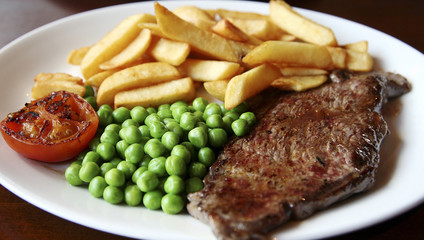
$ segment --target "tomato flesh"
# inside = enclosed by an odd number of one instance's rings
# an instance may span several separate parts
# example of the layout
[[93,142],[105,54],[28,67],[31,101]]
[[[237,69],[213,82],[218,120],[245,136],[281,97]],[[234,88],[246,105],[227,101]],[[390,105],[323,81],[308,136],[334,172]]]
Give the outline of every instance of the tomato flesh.
[[76,94],[64,91],[53,92],[44,98],[38,99],[26,104],[24,108],[17,112],[9,114],[1,123],[2,134],[4,139],[11,148],[22,155],[31,159],[49,162],[56,162],[68,160],[74,157],[88,147],[89,143],[96,133],[99,121],[96,111],[92,108],[90,104]]

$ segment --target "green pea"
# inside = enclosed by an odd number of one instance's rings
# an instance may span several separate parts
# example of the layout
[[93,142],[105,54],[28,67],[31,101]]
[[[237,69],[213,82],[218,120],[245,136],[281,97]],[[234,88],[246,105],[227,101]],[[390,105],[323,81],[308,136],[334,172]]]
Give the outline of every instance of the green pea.
[[146,118],[149,114],[145,108],[141,106],[137,106],[132,109],[131,108],[130,114],[132,119],[136,121],[139,125],[143,124]]
[[141,173],[141,174],[137,180],[137,185],[140,189],[140,190],[144,192],[148,192],[153,190],[158,186],[159,182],[159,180],[156,174],[148,170]]
[[207,119],[210,115],[214,114],[218,114],[220,115],[222,114],[221,109],[218,103],[212,102],[207,105],[203,114],[203,119]]
[[170,175],[174,175],[183,176],[186,172],[186,164],[183,158],[182,158],[178,156],[174,156],[170,155],[166,160],[165,164],[166,172]]
[[232,122],[234,121],[231,117],[227,116],[225,116],[221,119],[223,119],[223,127],[227,133],[228,134],[233,134],[233,132],[231,126]]
[[238,119],[239,119],[240,115],[240,114],[235,111],[231,111],[233,110],[226,112],[224,115],[224,117],[229,117],[234,121]]
[[182,105],[183,106],[178,106],[173,109],[172,110],[172,115],[174,119],[178,122],[180,122],[181,117],[183,113],[188,112],[189,112],[189,110],[188,106]]
[[196,111],[192,113],[197,120],[197,122],[202,121],[202,122],[204,121],[203,116],[203,112],[199,111]]
[[103,159],[107,161],[112,159],[115,155],[116,150],[114,145],[108,142],[101,142],[96,149],[96,151],[100,156]]
[[95,92],[92,86],[88,85],[84,85],[85,91],[84,95],[83,96],[84,98],[88,97],[96,95],[95,94]]
[[235,135],[240,137],[245,135],[247,134],[249,130],[249,126],[247,121],[243,119],[236,119],[231,125],[233,131]]
[[166,128],[171,131],[178,135],[180,139],[183,138],[184,132],[183,128],[176,122],[169,122],[166,124]]
[[98,145],[99,143],[100,145],[100,137],[95,137],[90,141],[89,145],[89,149],[93,151],[95,151]]
[[197,127],[189,131],[188,136],[189,141],[196,147],[199,148],[205,147],[207,145],[208,139],[208,135],[204,128],[200,127]]
[[154,173],[159,177],[161,177],[165,175],[166,173],[165,165],[166,159],[165,157],[159,157],[151,159],[148,165],[148,170]]
[[142,159],[142,160],[139,164],[140,167],[145,166],[147,167],[152,158],[153,157],[151,157],[147,154],[145,154],[143,158]]
[[158,106],[158,111],[165,110],[166,109],[170,109],[170,104],[160,104],[162,105]]
[[248,110],[248,106],[247,102],[243,102],[237,106],[231,110],[234,111],[240,114],[241,114],[247,111]]
[[209,131],[209,129],[208,125],[204,122],[197,122],[196,127],[200,127],[203,128],[204,131],[207,132]]
[[151,136],[149,128],[147,125],[141,125],[140,127],[139,125],[139,130],[142,136],[142,137],[146,137],[151,138]]
[[110,143],[114,145],[120,140],[118,133],[113,130],[108,129],[107,131],[105,128],[105,130],[100,137],[100,142],[102,143],[106,143],[104,142]]
[[94,162],[87,162],[81,166],[79,173],[79,178],[83,181],[87,183],[88,183],[96,176],[100,173],[100,169],[98,165]]
[[99,154],[97,152],[93,151],[90,151],[86,153],[82,161],[82,165],[83,165],[88,162],[95,162],[96,164],[100,164],[101,160],[101,158]]
[[83,159],[87,153],[88,151],[89,153],[90,149],[85,149],[85,150],[78,154],[79,155],[75,158],[77,159],[70,164],[74,163],[78,163],[79,160],[81,162],[78,164],[82,164]]
[[111,111],[112,113],[113,109],[110,105],[106,104],[104,104],[100,106],[98,110],[104,110]]
[[84,97],[84,101],[85,100],[90,104],[92,108],[96,110],[97,108],[98,110],[97,100],[96,102],[96,97],[94,96],[86,96],[88,97]]
[[123,161],[123,160],[117,157],[114,157],[113,159],[109,161],[109,162],[113,164],[114,167],[118,167],[117,166],[121,161]]
[[198,97],[193,100],[192,105],[196,111],[204,112],[207,105],[208,105],[208,101],[205,99],[201,97]]
[[188,168],[188,173],[190,177],[196,177],[201,178],[203,179],[207,172],[207,168],[206,168],[205,164],[204,164],[200,162],[194,162],[190,164]]
[[183,106],[184,107],[188,107],[188,104],[186,102],[182,101],[178,101],[174,102],[172,105],[171,103],[170,110],[172,111],[176,108]]
[[202,189],[203,189],[204,185],[202,180],[198,177],[191,177],[185,181],[185,189],[187,193],[193,193],[198,191]]
[[188,150],[186,146],[182,145],[175,145],[172,149],[171,153],[169,154],[172,156],[177,156],[182,158],[186,164],[190,164],[189,163],[191,159],[191,154],[189,150]]
[[[70,166],[73,165],[80,165],[80,167],[83,163],[82,164],[82,159],[77,158],[77,160],[73,161],[70,165]],[[85,154],[82,156],[85,157]]]
[[151,210],[156,210],[160,208],[161,206],[161,200],[163,196],[163,193],[159,190],[154,190],[156,191],[151,191],[144,194],[143,199],[143,205],[147,208]]
[[148,140],[144,147],[144,152],[150,156],[150,157],[155,158],[160,156],[164,154],[166,150],[165,146],[157,139],[152,139]]
[[138,168],[133,174],[131,178],[132,182],[136,184],[138,179],[143,172],[148,170],[147,166],[142,166]]
[[220,114],[212,114],[211,116],[210,114],[206,120],[206,125],[210,128],[222,128],[224,125],[223,120]]
[[113,186],[107,186],[104,190],[103,194],[103,198],[109,203],[113,204],[117,204],[121,203],[124,199],[124,192],[120,188]]
[[171,131],[168,131],[162,136],[161,141],[163,145],[164,145],[167,150],[172,150],[174,146],[178,144],[180,140],[179,136],[175,133]]
[[183,192],[185,188],[185,184],[183,179],[181,177],[174,175],[172,175],[167,178],[164,184],[164,191],[167,193],[178,194]]
[[149,128],[151,136],[155,138],[159,139],[167,132],[167,128],[166,128],[165,124],[164,124],[160,121],[152,121],[150,124]]
[[130,110],[124,107],[119,107],[112,112],[113,120],[116,123],[121,124],[126,120],[131,118],[130,111]]
[[145,110],[150,114],[155,113],[157,113],[157,110],[153,107],[149,107]]
[[165,213],[170,214],[176,214],[180,212],[181,212],[184,207],[184,202],[181,196],[173,194],[169,194],[169,193],[162,197],[161,204],[162,209]]
[[136,206],[140,204],[141,203],[143,194],[142,193],[138,187],[137,185],[129,185],[125,188],[124,195],[125,203],[130,206]]
[[103,196],[104,189],[107,187],[107,184],[103,176],[95,176],[90,182],[88,188],[91,195],[97,198],[99,198]]
[[124,121],[121,125],[122,129],[123,128],[127,127],[131,125],[134,126],[139,127],[139,126],[138,122],[132,119],[128,119]]
[[[112,110],[109,105],[103,105],[97,110],[97,114],[99,118],[99,125],[103,127],[105,127],[113,122]],[[105,107],[108,106],[110,107]]]
[[188,131],[192,129],[196,126],[197,121],[197,117],[193,114],[190,112],[184,112],[180,117],[180,125],[184,130]]
[[240,115],[240,119],[242,119],[246,120],[249,126],[253,126],[256,122],[256,117],[254,113],[252,112],[245,112]]
[[135,143],[130,145],[126,148],[126,149],[124,153],[125,157],[125,160],[133,164],[137,164],[141,161],[144,156],[144,148],[141,144],[137,143]]
[[116,132],[118,135],[121,128],[122,127],[118,124],[114,123],[111,124],[107,125],[104,130],[104,131],[108,131],[110,130]]
[[124,185],[125,183],[125,173],[120,170],[116,168],[112,168],[114,169],[111,169],[105,173],[105,180],[108,185],[116,187],[120,187]]
[[101,176],[105,176],[106,172],[107,172],[113,168],[115,168],[115,166],[110,162],[107,162],[103,163],[100,167],[100,172]]
[[162,122],[166,125],[170,122],[174,122],[177,123],[177,121],[173,118],[165,118],[161,120],[163,121]]
[[221,111],[221,115],[223,115],[227,112],[229,111],[229,110],[225,108],[225,104],[223,103],[221,104],[220,105]]
[[125,159],[125,153],[126,149],[131,145],[129,144],[124,140],[121,140],[117,142],[115,146],[116,150],[116,152],[120,158]]
[[119,133],[120,137],[128,143],[131,144],[140,142],[142,140],[142,136],[137,126],[131,125],[121,129]]
[[146,118],[145,121],[145,125],[146,125],[150,128],[152,122],[157,121],[161,122],[161,119],[159,115],[155,113],[151,113],[153,114],[149,114]]
[[198,161],[202,163],[207,167],[209,167],[215,162],[216,158],[215,153],[212,149],[208,147],[204,147],[204,148],[199,149],[198,154]]
[[163,109],[161,110],[160,110],[157,112],[158,116],[162,119],[168,118],[172,118],[173,117],[172,115],[172,111],[169,109]]
[[69,184],[73,185],[71,186],[76,186],[80,185],[84,183],[79,176],[80,168],[81,170],[81,165],[77,164],[71,164],[65,171],[65,177]]
[[117,166],[116,168],[125,174],[125,179],[130,179],[135,171],[136,171],[136,166],[132,163],[128,161],[121,161]]
[[191,142],[187,141],[183,142],[179,145],[183,145],[190,153],[191,159],[192,159],[196,156],[195,152],[195,148],[193,144]]
[[221,128],[215,128],[208,132],[208,138],[209,144],[213,147],[222,147],[226,143],[228,139],[227,134],[225,130]]

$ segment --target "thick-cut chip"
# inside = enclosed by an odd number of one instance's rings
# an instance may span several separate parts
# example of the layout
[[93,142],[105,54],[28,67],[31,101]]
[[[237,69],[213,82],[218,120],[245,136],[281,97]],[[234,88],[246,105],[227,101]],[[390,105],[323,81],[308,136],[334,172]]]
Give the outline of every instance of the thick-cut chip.
[[356,43],[350,43],[343,46],[347,49],[348,49],[360,52],[367,52],[368,50],[368,41],[367,41],[363,40],[365,41],[354,42]]
[[136,15],[132,15],[126,18],[118,25],[107,34],[99,41],[94,45],[92,46],[83,59],[81,63],[81,71],[85,79],[86,79],[101,71],[102,71],[99,67],[100,64],[107,61],[120,52],[138,35],[141,30],[138,26],[139,23],[144,22],[156,22],[155,16],[148,14],[138,14]]
[[86,91],[83,85],[83,80],[79,77],[74,76],[64,73],[39,73],[34,79],[35,83],[31,91],[31,97],[34,99],[45,97],[53,91],[58,91],[63,90],[75,93],[83,97]]
[[149,29],[153,35],[155,35],[161,37],[166,37],[162,32],[160,28],[157,23],[141,23],[137,25],[142,29]]
[[147,29],[143,29],[137,37],[124,49],[120,53],[116,55],[111,59],[103,63],[99,67],[103,70],[108,70],[117,68],[123,66],[132,62],[142,57],[142,56],[148,48],[150,44],[152,36],[151,31]]
[[226,39],[216,34],[199,28],[190,23],[185,21],[155,1],[155,9],[157,21],[158,24],[163,33],[169,38],[175,40],[190,43],[192,50],[216,59],[237,62],[250,50],[250,46],[246,45],[246,44]]
[[315,75],[311,76],[300,76],[282,77],[275,80],[271,83],[271,86],[282,90],[296,91],[298,92],[303,91],[320,86],[321,85],[327,81],[327,75]]
[[229,18],[248,19],[256,19],[267,20],[269,16],[265,15],[252,12],[244,12],[231,10],[223,9],[217,9],[216,12],[221,18]]
[[97,99],[98,105],[108,104],[112,106],[114,101],[114,96],[119,92],[131,89],[137,88],[144,87],[180,78],[180,74],[177,69],[173,66],[167,63],[159,62],[154,62],[150,63],[146,63],[138,65],[133,67],[127,68],[115,73],[103,81],[98,90]]
[[[267,19],[257,19],[235,18],[228,18],[229,21],[239,28],[244,32],[251,36],[253,36],[259,39],[264,41],[271,40],[280,40],[285,36],[290,36]],[[292,40],[294,40],[294,36],[290,35]]]
[[115,108],[122,107],[126,107],[130,109],[136,106],[151,107],[157,107],[162,104],[169,103],[181,100],[186,102],[193,100],[196,95],[196,91],[191,78],[187,77],[182,79],[175,80],[147,87],[134,89],[126,91],[122,91],[115,96]]
[[203,29],[204,30],[211,31],[211,28],[215,23],[214,19],[205,11],[203,9],[193,6],[182,6],[173,10],[172,12],[179,17],[184,20],[193,24],[199,28]]
[[157,37],[153,36],[151,44],[147,52],[154,58],[159,61],[168,63],[177,66],[184,62],[189,54],[191,49],[189,44],[184,42],[175,41],[164,38]]
[[88,46],[84,47],[80,47],[82,48],[72,50],[68,55],[67,60],[68,63],[74,65],[80,65],[82,61],[82,60],[88,51],[89,51],[90,47]]
[[179,69],[182,74],[190,77],[196,81],[205,81],[228,80],[234,76],[239,73],[240,65],[237,63],[225,61],[208,60],[192,59],[187,59],[184,63],[180,65],[178,69]]
[[257,45],[258,45],[263,42],[262,41],[256,38],[245,33],[229,21],[226,19],[221,19],[214,25],[211,28],[213,32],[218,34],[228,39],[241,42],[246,42],[250,44]]
[[280,69],[270,64],[264,64],[243,73],[232,78],[228,84],[227,89],[225,95],[225,109],[231,109],[235,107],[244,101],[260,92],[270,86],[271,82],[282,76]]
[[333,63],[334,67],[337,68],[342,69],[346,68],[347,58],[347,53],[345,49],[338,47],[327,47],[327,49],[329,52],[331,56]]
[[282,0],[270,0],[270,19],[278,26],[287,32],[297,37],[298,38],[308,42],[323,46],[337,46],[337,41],[333,32],[331,29],[321,25],[299,14],[291,8],[292,7]]
[[303,76],[323,75],[328,74],[328,71],[324,70],[325,69],[312,68],[294,67],[284,67],[280,69],[283,76]]
[[360,52],[348,49],[346,49],[347,55],[347,69],[355,71],[360,71],[367,72],[372,70],[373,68],[373,60],[369,53],[365,52]]
[[255,66],[264,63],[285,63],[291,65],[313,67],[325,69],[333,69],[333,64],[332,59],[330,54],[326,47],[316,45],[307,43],[278,41],[267,41],[258,46],[245,56],[242,61],[249,65]]
[[225,95],[229,80],[219,80],[218,81],[204,82],[203,85],[206,91],[212,96],[219,100],[224,102],[225,100]]
[[115,69],[113,70],[107,70],[97,73],[89,78],[87,80],[86,78],[85,84],[88,85],[95,87],[100,87],[101,83],[107,78],[113,74],[121,70],[122,69]]

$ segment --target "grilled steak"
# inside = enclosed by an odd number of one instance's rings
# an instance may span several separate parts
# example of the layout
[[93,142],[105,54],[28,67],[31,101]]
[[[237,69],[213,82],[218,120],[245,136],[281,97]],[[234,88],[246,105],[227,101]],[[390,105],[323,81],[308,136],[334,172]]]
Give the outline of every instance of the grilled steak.
[[391,73],[374,72],[369,74],[355,74],[343,71],[331,73],[330,81],[321,87],[301,93],[288,93],[273,89],[267,90],[250,101],[252,109],[257,115],[258,121],[247,137],[232,139],[222,151],[204,181],[205,185],[204,189],[189,196],[188,210],[190,214],[211,226],[215,235],[220,239],[263,239],[266,233],[292,218],[301,219],[340,200],[368,189],[373,185],[375,173],[379,162],[379,146],[389,129],[380,112],[381,108],[388,98],[398,96],[409,91],[411,87],[405,78]]

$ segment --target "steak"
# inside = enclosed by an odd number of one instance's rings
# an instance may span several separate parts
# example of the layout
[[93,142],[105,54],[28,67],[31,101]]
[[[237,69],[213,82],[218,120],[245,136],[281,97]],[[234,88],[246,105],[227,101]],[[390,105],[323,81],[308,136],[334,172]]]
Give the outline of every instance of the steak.
[[204,180],[205,188],[200,191],[189,195],[188,211],[193,216],[210,225],[218,239],[265,239],[266,233],[291,219],[302,219],[319,210],[359,192],[365,191],[373,185],[379,162],[379,152],[380,144],[389,131],[387,125],[380,112],[383,104],[390,98],[399,96],[409,91],[412,87],[404,77],[392,73],[376,72],[361,74],[344,71],[336,71],[331,74],[327,83],[315,89],[298,93],[291,93],[269,88],[249,101],[251,109],[259,120],[246,137],[231,139],[221,152]]

